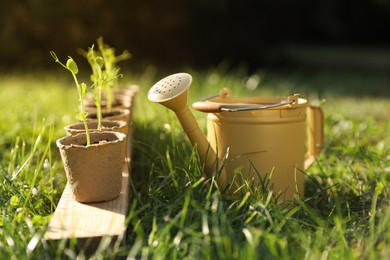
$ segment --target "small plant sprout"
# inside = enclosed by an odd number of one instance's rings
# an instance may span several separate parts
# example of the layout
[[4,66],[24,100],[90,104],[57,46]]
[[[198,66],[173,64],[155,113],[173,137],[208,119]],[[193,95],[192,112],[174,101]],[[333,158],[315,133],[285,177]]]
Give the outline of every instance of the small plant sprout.
[[[111,89],[117,79],[123,75],[119,74],[119,69],[114,69],[115,62],[106,62],[103,55],[99,52],[94,50],[94,45],[88,49],[88,52],[83,52],[86,58],[92,69],[92,73],[90,78],[93,83],[95,103],[97,109],[98,125],[98,129],[101,129],[101,123],[102,119],[101,110],[101,103],[103,90]],[[110,60],[112,59],[109,54],[105,54],[108,58]],[[112,104],[112,93],[111,95],[111,102]],[[107,71],[107,67],[109,68]],[[109,107],[111,107],[110,103]]]
[[85,110],[83,101],[87,92],[87,85],[84,83],[79,83],[79,82],[77,78],[78,71],[79,73],[78,67],[76,63],[73,59],[72,57],[68,56],[68,59],[65,65],[58,58],[54,51],[50,51],[51,56],[54,58],[55,62],[59,63],[60,65],[69,71],[72,75],[78,91],[79,99],[80,106],[79,107],[78,119],[83,122],[85,128],[87,141],[87,146],[91,145],[90,144],[90,135],[87,123],[87,117],[88,113]]
[[87,54],[86,52],[86,57],[91,67],[92,71],[90,78],[93,83],[94,93],[95,103],[97,111],[98,126],[96,127],[100,130],[102,125],[101,102],[102,95],[102,91],[104,87],[107,83],[107,77],[103,74],[103,70],[104,62],[102,57],[98,55],[96,51],[94,49],[94,45],[91,45],[93,46],[89,48]]
[[103,73],[107,78],[112,80],[107,81],[107,83],[105,87],[105,91],[107,96],[107,107],[110,108],[112,107],[113,97],[113,87],[117,85],[117,78],[123,75],[119,74],[120,69],[117,65],[118,62],[129,59],[131,58],[131,54],[126,50],[121,54],[119,56],[115,56],[115,49],[108,45],[103,42],[103,37],[99,37],[97,40],[97,44],[101,55],[102,55],[104,63],[104,69]]

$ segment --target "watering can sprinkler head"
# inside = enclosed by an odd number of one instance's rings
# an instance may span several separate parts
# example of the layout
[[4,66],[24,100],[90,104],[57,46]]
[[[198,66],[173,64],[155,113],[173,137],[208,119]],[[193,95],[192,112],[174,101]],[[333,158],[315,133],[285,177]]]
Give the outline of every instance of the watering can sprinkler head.
[[192,82],[192,76],[187,73],[177,73],[166,77],[154,84],[148,93],[148,99],[153,102],[159,103],[176,112],[177,112],[187,107],[188,90]]

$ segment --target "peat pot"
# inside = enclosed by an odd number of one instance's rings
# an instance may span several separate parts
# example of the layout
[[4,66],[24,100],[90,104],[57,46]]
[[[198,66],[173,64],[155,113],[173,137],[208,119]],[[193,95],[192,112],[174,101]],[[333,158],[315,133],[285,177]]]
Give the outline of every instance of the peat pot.
[[56,143],[59,149],[68,181],[71,187],[74,197],[77,201],[86,203],[112,200],[119,196],[121,188],[122,172],[124,160],[126,135],[118,132],[90,132],[91,144],[86,147],[86,133],[77,134],[73,136],[68,136],[58,139]]

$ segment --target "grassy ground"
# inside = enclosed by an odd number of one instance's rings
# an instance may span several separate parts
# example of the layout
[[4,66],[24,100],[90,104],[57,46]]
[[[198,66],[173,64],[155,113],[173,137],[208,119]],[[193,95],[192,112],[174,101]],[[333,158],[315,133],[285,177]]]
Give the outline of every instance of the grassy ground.
[[[390,77],[385,74],[318,71],[307,72],[301,71],[279,72],[263,70],[248,76],[245,69],[228,70],[221,66],[209,71],[188,71],[195,77],[190,92],[190,103],[218,92],[223,87],[230,87],[235,95],[273,95],[284,96],[299,92],[314,102],[321,102],[325,113],[326,146],[318,161],[306,172],[305,197],[283,204],[277,203],[268,189],[249,190],[246,196],[235,198],[224,197],[215,185],[207,186],[208,180],[201,179],[201,170],[197,156],[193,151],[172,112],[148,101],[145,96],[149,88],[161,76],[148,69],[143,75],[130,76],[124,80],[132,80],[140,85],[141,90],[137,98],[132,174],[135,190],[128,217],[127,239],[124,245],[109,249],[102,245],[95,254],[97,258],[149,258],[290,259],[361,259],[384,258],[390,254],[390,210],[389,206],[390,162]],[[73,122],[77,104],[76,91],[68,78],[43,72],[25,74],[17,73],[4,73],[0,75],[0,134],[0,207],[0,255],[13,259],[30,258],[68,258],[83,257],[83,250],[66,249],[63,242],[53,246],[42,240],[44,232],[61,194],[66,181],[55,140],[64,134],[63,126]],[[201,126],[205,131],[205,114],[194,112]]]

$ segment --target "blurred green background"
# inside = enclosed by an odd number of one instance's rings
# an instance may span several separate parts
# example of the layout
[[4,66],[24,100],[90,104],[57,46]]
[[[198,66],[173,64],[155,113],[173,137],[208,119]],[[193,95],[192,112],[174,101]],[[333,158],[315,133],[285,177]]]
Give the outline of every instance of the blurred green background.
[[250,68],[295,66],[346,67],[381,70],[390,70],[390,1],[386,0],[256,0],[216,0],[212,1],[200,0],[145,0],[141,1],[129,0],[117,0],[113,1],[93,0],[86,1],[74,0],[1,0],[0,5],[0,69],[31,67],[53,67],[53,62],[48,52],[53,49],[59,56],[68,55],[77,56],[77,48],[85,49],[93,44],[98,36],[103,36],[106,42],[120,50],[128,49],[134,56],[129,65],[138,68],[150,64],[162,67],[181,67],[186,64],[198,68],[209,67],[227,61],[233,65],[245,62]]

